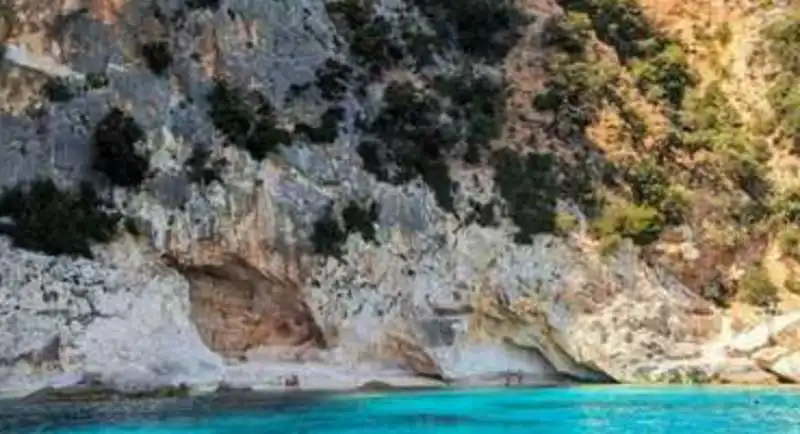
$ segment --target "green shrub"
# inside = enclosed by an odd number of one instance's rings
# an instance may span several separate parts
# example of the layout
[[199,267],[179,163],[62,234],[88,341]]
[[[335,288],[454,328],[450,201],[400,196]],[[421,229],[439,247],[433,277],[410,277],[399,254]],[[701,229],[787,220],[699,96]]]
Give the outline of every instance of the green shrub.
[[453,74],[437,76],[434,83],[435,89],[447,100],[447,104],[443,107],[459,126],[464,140],[470,145],[485,147],[492,140],[500,136],[505,122],[505,107],[506,83],[501,79],[496,79],[485,74],[480,73],[470,68],[463,68]]
[[781,124],[791,136],[796,137],[800,136],[800,80],[795,72],[784,72],[775,79],[773,85],[770,89],[767,96]]
[[366,208],[362,207],[357,203],[352,201],[342,210],[342,218],[344,222],[345,229],[347,233],[352,233],[356,232],[360,233],[365,242],[377,243],[375,225],[379,215],[379,209],[377,203],[373,203]]
[[89,72],[91,73],[87,73],[85,78],[87,87],[90,89],[98,89],[103,88],[108,86],[109,82],[109,77],[104,73],[93,73]]
[[743,301],[752,305],[766,308],[772,306],[778,302],[778,289],[770,280],[767,274],[763,268],[759,266],[753,266],[747,269],[739,281],[737,287],[737,292]]
[[633,0],[558,0],[559,4],[568,11],[578,11],[586,13],[591,17],[595,31],[599,39],[615,48],[619,57],[625,61],[631,58],[642,57],[659,49],[655,46],[661,42],[638,4]]
[[665,224],[674,225],[682,224],[691,207],[691,203],[688,197],[682,191],[670,185],[670,180],[665,168],[653,158],[647,158],[628,171],[626,175],[626,180],[630,186],[634,203],[657,210],[663,217]]
[[564,200],[570,200],[579,207],[582,213],[588,218],[595,218],[601,211],[604,199],[601,194],[600,190],[596,185],[597,183],[596,178],[600,177],[595,163],[591,161],[591,154],[577,154],[573,163],[566,164],[561,160],[561,173],[565,175],[560,178],[559,183],[560,197]]
[[497,226],[498,223],[495,212],[495,202],[491,201],[483,204],[474,200],[470,200],[470,204],[472,209],[470,214],[464,219],[464,226],[476,223],[482,227],[488,227]]
[[757,201],[762,202],[766,200],[771,192],[771,184],[767,178],[768,172],[768,156],[760,153],[753,149],[751,152],[745,153],[730,152],[722,155],[725,160],[723,170],[728,176],[732,180],[753,199]]
[[14,245],[18,247],[51,255],[73,255],[92,258],[91,243],[104,243],[110,241],[116,233],[120,216],[105,210],[109,205],[100,199],[91,185],[83,183],[78,191],[62,191],[50,180],[39,180],[28,186],[19,186],[4,192],[0,198],[0,216],[9,217],[12,221],[11,225],[0,225],[0,232],[10,236]]
[[375,225],[379,215],[379,209],[377,203],[373,203],[365,208],[351,200],[346,207],[342,210],[341,219],[344,223],[344,228],[336,217],[332,205],[328,207],[314,224],[311,239],[316,254],[341,258],[344,253],[343,248],[350,234],[358,232],[366,242],[377,244]]
[[554,56],[551,60],[549,67],[550,74],[544,90],[535,96],[533,103],[534,108],[541,111],[554,111],[554,120],[558,136],[565,139],[576,136],[581,136],[589,125],[596,121],[600,106],[611,91],[611,86],[616,78],[616,74],[601,64],[592,62],[574,61],[567,57]]
[[372,21],[363,26],[353,29],[353,34],[349,41],[351,53],[374,75],[399,63],[403,58],[404,54],[402,48],[395,39],[393,25],[382,16],[375,16]]
[[352,67],[333,58],[329,58],[315,73],[315,84],[321,90],[323,98],[330,101],[339,101],[344,97],[348,88],[348,84],[352,78],[354,73]]
[[583,56],[586,52],[586,44],[590,41],[592,33],[592,24],[590,19],[586,13],[574,12],[566,14],[566,17],[556,16],[551,17],[545,22],[542,34],[542,42],[545,47],[555,48],[574,56]]
[[49,78],[45,83],[42,90],[50,102],[67,102],[71,100],[75,97],[75,94],[71,88],[70,83],[66,80],[62,78]]
[[612,234],[601,237],[599,241],[598,250],[600,256],[604,257],[608,257],[614,255],[620,248],[623,242],[623,238],[618,234]]
[[679,225],[684,223],[692,208],[692,200],[685,190],[671,186],[668,190],[664,201],[660,205],[659,209],[664,217],[665,224],[672,225]]
[[731,105],[717,83],[712,83],[700,94],[690,95],[685,101],[681,116],[683,127],[682,143],[691,151],[702,149],[713,151],[716,163],[724,174],[752,197],[758,200],[763,200],[771,188],[767,178],[767,164],[770,158],[769,149],[763,140],[756,139],[747,131],[739,114]]
[[633,199],[636,204],[659,208],[666,199],[669,186],[669,180],[664,170],[653,158],[647,158],[639,163],[628,172],[626,178],[631,187],[633,195]]
[[686,98],[681,115],[681,120],[684,131],[682,140],[691,152],[701,149],[716,151],[729,149],[741,152],[750,148],[748,136],[742,129],[743,123],[739,114],[732,106],[716,82],[708,85],[702,93],[695,93]]
[[222,80],[216,79],[212,90],[207,97],[210,108],[209,115],[215,127],[226,135],[226,144],[235,146],[248,152],[254,160],[260,161],[282,144],[291,146],[292,136],[284,129],[277,127],[275,110],[267,98],[263,95],[253,92],[248,94],[239,89],[231,87]]
[[163,75],[169,68],[173,60],[170,50],[169,42],[164,41],[157,41],[144,44],[140,47],[140,53],[144,59],[147,66],[155,75]]
[[781,17],[764,29],[764,37],[768,44],[768,48],[770,52],[784,69],[795,74],[800,74],[800,52],[797,51],[800,46],[800,9],[794,8],[787,13],[780,16]]
[[295,128],[295,132],[305,136],[311,143],[332,143],[338,138],[339,132],[339,125],[344,117],[344,109],[337,107],[333,107],[326,110],[321,117],[320,126],[314,127],[304,124],[300,124]]
[[193,9],[209,9],[214,11],[218,10],[220,6],[221,0],[185,0],[185,4],[188,8]]
[[800,13],[800,9],[795,7],[776,21],[764,29],[764,36],[768,44],[769,52],[781,67],[781,71],[773,80],[773,85],[769,92],[768,97],[781,123],[795,142],[800,142],[800,53]]
[[325,4],[326,11],[332,18],[341,20],[343,25],[351,29],[355,29],[366,26],[372,20],[374,9],[374,0],[339,0],[337,1],[330,1]]
[[607,207],[600,219],[595,222],[595,228],[601,238],[617,236],[630,239],[637,245],[647,245],[657,240],[664,228],[664,219],[658,210],[646,206],[632,205],[613,205]]
[[500,150],[493,156],[494,178],[495,187],[506,203],[508,213],[512,220],[518,228],[515,241],[521,244],[531,244],[534,235],[541,233],[553,233],[556,229],[556,208],[559,189],[556,168],[556,161],[554,155],[547,153],[532,153],[525,156],[521,156],[509,150]]
[[614,84],[617,78],[617,71],[596,60],[586,49],[590,36],[590,27],[586,14],[570,12],[566,17],[553,17],[545,24],[544,45],[550,49],[547,59],[546,67],[548,78],[543,89],[533,98],[533,107],[537,110],[554,112],[553,120],[556,136],[565,139],[583,136],[586,127],[596,121],[599,110],[603,102],[612,98],[614,93]]
[[653,99],[663,100],[676,108],[680,108],[686,89],[694,84],[694,79],[688,67],[683,48],[655,30],[635,0],[559,0],[559,4],[568,11],[577,11],[585,13],[590,17],[596,34],[599,39],[613,47],[624,64],[629,65],[640,89]]
[[127,188],[139,187],[143,182],[149,170],[149,157],[141,155],[135,150],[135,144],[145,138],[144,132],[134,119],[118,108],[113,108],[96,126],[93,136],[93,168],[102,173],[115,185]]
[[439,205],[450,213],[454,211],[453,193],[455,189],[455,185],[450,177],[446,159],[453,147],[459,140],[458,134],[441,124],[442,105],[433,93],[426,89],[418,89],[410,83],[393,82],[389,84],[385,91],[383,108],[375,120],[365,130],[375,139],[361,141],[358,150],[366,170],[374,174],[379,180],[399,185],[410,181],[418,176],[432,189]]
[[463,51],[470,56],[492,63],[501,62],[522,36],[525,27],[530,23],[532,18],[526,15],[514,0],[412,0],[412,4],[418,7],[431,23],[442,40],[455,40]]
[[314,222],[311,238],[314,253],[325,256],[331,256],[341,258],[344,253],[343,247],[347,239],[347,232],[344,231],[336,217],[331,206],[326,209],[318,220]]
[[398,44],[393,24],[382,16],[375,13],[374,0],[340,0],[326,3],[326,11],[336,25],[338,30],[345,38],[356,61],[376,77],[383,70],[387,69],[401,61],[404,54],[402,47]]
[[579,222],[577,218],[573,215],[568,213],[560,212],[555,214],[555,224],[556,232],[561,235],[566,235],[573,231],[579,226]]
[[784,221],[793,224],[800,224],[800,189],[796,188],[792,188],[781,192],[774,197],[773,198],[772,211]]
[[694,84],[695,78],[690,72],[683,48],[673,42],[664,47],[658,54],[634,61],[631,65],[631,72],[636,81],[638,87],[645,92],[650,99],[656,101],[665,101],[676,108],[680,108],[687,90]]
[[221,160],[210,162],[211,151],[200,147],[195,147],[192,151],[191,155],[187,159],[184,164],[190,182],[197,183],[204,185],[208,185],[216,181],[222,184],[222,179],[220,174],[223,164]]

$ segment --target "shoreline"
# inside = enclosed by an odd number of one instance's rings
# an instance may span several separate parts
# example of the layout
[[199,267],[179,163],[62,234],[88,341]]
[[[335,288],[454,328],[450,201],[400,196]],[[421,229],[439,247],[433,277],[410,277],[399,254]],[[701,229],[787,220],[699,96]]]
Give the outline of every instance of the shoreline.
[[[218,389],[213,391],[192,393],[184,389],[185,396],[156,396],[132,397],[119,393],[107,399],[84,399],[93,391],[108,391],[96,386],[43,390],[23,398],[9,399],[0,398],[0,432],[30,432],[25,430],[46,426],[62,426],[79,425],[101,422],[123,423],[127,421],[141,421],[154,420],[170,417],[186,417],[232,411],[275,410],[312,406],[338,399],[356,399],[421,392],[456,392],[460,390],[496,390],[506,387],[493,384],[465,384],[415,385],[393,386],[386,383],[371,381],[358,388],[276,389],[249,390],[241,389]],[[572,387],[576,385],[556,382],[544,382],[537,384],[509,385],[514,389],[536,389],[566,387]]]
[[[41,391],[42,396],[17,399],[0,399],[0,432],[31,432],[26,430],[50,426],[84,425],[94,423],[123,423],[131,421],[139,422],[169,418],[192,417],[224,412],[245,412],[257,410],[280,411],[284,409],[310,407],[340,399],[367,399],[423,392],[485,392],[489,393],[505,390],[571,389],[576,390],[607,389],[628,390],[633,393],[652,390],[661,393],[677,392],[687,389],[703,389],[709,391],[741,392],[746,391],[795,392],[800,393],[800,385],[792,384],[771,385],[723,384],[609,384],[565,382],[547,382],[507,385],[466,383],[394,386],[376,382],[367,382],[364,387],[345,389],[305,389],[263,390],[224,389],[181,396],[165,396],[132,398],[118,397],[110,399],[98,400],[65,399],[47,400],[47,394],[55,391]],[[72,389],[76,398],[93,387],[77,387]]]

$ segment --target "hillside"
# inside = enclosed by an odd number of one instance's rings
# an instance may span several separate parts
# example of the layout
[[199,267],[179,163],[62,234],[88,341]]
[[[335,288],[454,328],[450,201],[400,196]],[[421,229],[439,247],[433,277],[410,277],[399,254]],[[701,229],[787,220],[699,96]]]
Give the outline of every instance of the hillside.
[[773,382],[800,380],[800,227],[800,8],[768,3],[611,0],[369,0],[289,1],[153,0],[50,2],[15,0],[0,6],[0,250],[0,390],[17,393],[91,377],[119,389],[151,388],[164,385],[278,387],[294,375],[307,387],[352,387],[377,378],[391,383],[504,381],[509,372],[523,373],[528,380]]

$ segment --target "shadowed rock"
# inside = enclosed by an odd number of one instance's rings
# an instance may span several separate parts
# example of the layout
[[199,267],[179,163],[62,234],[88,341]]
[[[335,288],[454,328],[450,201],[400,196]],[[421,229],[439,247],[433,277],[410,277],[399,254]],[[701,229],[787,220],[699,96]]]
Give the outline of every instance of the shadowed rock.
[[322,348],[326,346],[325,340],[302,296],[301,289],[296,283],[256,269],[240,256],[228,255],[222,263],[209,265],[182,265],[173,257],[166,257],[168,262],[182,273],[190,282],[191,317],[197,326],[202,340],[214,351],[227,356],[240,356],[249,349],[264,346],[299,346],[307,344]]

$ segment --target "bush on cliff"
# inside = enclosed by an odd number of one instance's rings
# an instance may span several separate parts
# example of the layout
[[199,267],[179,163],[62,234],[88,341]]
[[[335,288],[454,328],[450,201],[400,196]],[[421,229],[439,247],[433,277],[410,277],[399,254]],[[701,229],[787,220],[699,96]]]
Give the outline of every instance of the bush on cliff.
[[190,182],[202,185],[209,185],[215,181],[222,183],[221,171],[224,165],[224,160],[217,160],[213,162],[210,161],[211,151],[202,147],[196,146],[183,164]]
[[545,39],[545,44],[554,51],[548,56],[546,68],[549,75],[544,89],[533,98],[533,106],[536,110],[553,112],[556,135],[564,139],[583,135],[585,129],[596,120],[601,103],[611,95],[616,72],[589,56],[585,48],[589,38],[587,24],[582,14],[571,14],[565,18],[554,18],[546,23],[546,27],[550,32]]
[[773,306],[779,301],[778,296],[778,289],[771,281],[765,270],[760,266],[753,266],[747,269],[739,281],[737,287],[737,292],[740,298],[745,302],[759,307],[768,308]]
[[531,22],[531,18],[524,13],[515,0],[411,0],[429,20],[441,39],[455,41],[464,53],[491,63],[498,62],[505,58],[508,53],[522,36],[524,27]]
[[449,175],[449,170],[445,159],[459,139],[457,133],[441,124],[442,104],[429,89],[420,89],[409,83],[401,82],[393,82],[385,89],[384,106],[377,118],[366,129],[375,139],[362,141],[357,150],[364,163],[365,169],[373,174],[381,181],[401,185],[419,177],[431,188],[439,206],[448,211],[454,211],[453,193],[456,187]]
[[773,79],[773,85],[768,94],[769,99],[786,134],[794,141],[796,146],[800,146],[800,53],[800,11],[795,7],[793,10],[781,17],[765,29],[764,34],[770,52],[782,69]]
[[779,246],[782,254],[788,257],[796,260],[800,259],[800,230],[793,227],[788,227],[781,231],[778,237],[779,241]]
[[664,101],[674,108],[680,108],[687,88],[694,84],[695,79],[689,68],[683,47],[658,32],[651,24],[635,0],[558,0],[562,7],[569,11],[577,11],[587,14],[591,20],[598,39],[612,46],[624,64],[630,66],[638,88],[652,99]]
[[146,178],[149,167],[149,158],[138,153],[135,147],[136,143],[144,139],[145,133],[133,118],[118,108],[113,108],[96,126],[93,137],[94,154],[93,159],[93,168],[102,173],[115,185],[130,188],[140,186]]
[[345,224],[342,225],[333,210],[332,206],[325,209],[323,213],[314,223],[311,238],[314,253],[325,256],[340,258],[344,255],[344,246],[350,234],[359,233],[364,241],[377,244],[375,224],[378,218],[379,208],[376,202],[365,206],[351,200],[341,213],[341,221]]
[[115,236],[120,215],[106,211],[107,204],[100,199],[91,185],[83,183],[78,191],[61,191],[51,180],[39,180],[27,186],[19,186],[4,192],[0,198],[0,216],[10,218],[11,224],[0,225],[0,232],[11,237],[14,246],[53,255],[76,255],[92,258],[91,244],[108,242]]
[[347,234],[342,228],[333,211],[333,207],[327,207],[322,214],[314,223],[311,238],[314,253],[325,256],[332,256],[340,259],[344,253],[343,246],[347,239]]
[[56,78],[49,78],[45,83],[42,89],[43,92],[49,101],[54,102],[67,102],[71,100],[76,96],[70,85],[69,81],[63,78],[58,77]]
[[629,238],[637,245],[647,245],[657,240],[664,228],[664,219],[659,211],[650,207],[638,205],[625,205],[619,204],[608,206],[600,219],[595,222],[595,229],[601,238],[612,238],[616,237]]
[[211,91],[207,96],[207,101],[210,107],[209,115],[215,127],[226,136],[226,144],[235,146],[248,152],[254,160],[261,161],[271,152],[275,151],[280,144],[289,145],[293,142],[289,132],[277,126],[275,109],[265,95],[253,92],[248,94],[241,89],[231,86],[223,80],[216,79]]
[[556,207],[559,190],[554,155],[545,153],[532,153],[525,156],[521,156],[509,150],[502,150],[494,155],[493,162],[495,173],[494,177],[495,185],[501,195],[505,200],[509,215],[519,229],[515,237],[516,242],[524,244],[530,244],[534,235],[541,233],[553,233],[556,229]]
[[173,61],[172,55],[170,51],[170,44],[166,41],[155,41],[141,45],[139,50],[148,68],[153,74],[161,76],[169,69]]
[[342,210],[342,218],[344,222],[347,233],[351,233],[356,232],[360,233],[365,242],[377,243],[375,225],[379,215],[379,208],[377,203],[373,203],[366,207],[360,205],[353,200]]

